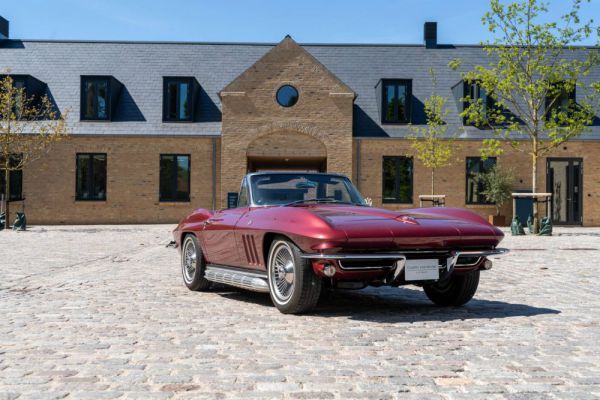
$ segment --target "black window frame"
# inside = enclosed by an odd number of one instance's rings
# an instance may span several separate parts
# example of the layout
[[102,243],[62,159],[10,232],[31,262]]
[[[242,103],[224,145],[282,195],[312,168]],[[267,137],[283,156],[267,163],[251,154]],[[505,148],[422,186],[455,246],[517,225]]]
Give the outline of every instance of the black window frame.
[[[545,118],[548,122],[552,117],[552,109],[562,108],[562,105],[557,103],[558,97],[551,106],[552,99],[546,95],[544,107]],[[576,106],[577,85],[574,85],[573,90],[569,92],[564,91],[558,96],[562,96],[564,95],[568,96],[569,100],[573,102]],[[569,111],[568,109],[564,111]]]
[[[276,90],[275,95],[275,99],[278,105],[284,108],[289,108],[293,107],[297,104],[299,100],[300,94],[299,90],[294,85],[287,83],[289,84],[284,84],[282,85]],[[293,90],[295,93],[295,100],[290,104],[285,104],[279,99],[281,91],[285,89],[285,88],[289,88]]]
[[[75,173],[76,177],[75,182],[75,201],[88,201],[105,202],[107,199],[108,165],[108,158],[107,153],[87,152],[80,152],[76,153],[75,162],[76,160]],[[84,198],[81,193],[78,192],[79,184],[79,156],[89,156],[88,164],[88,169],[87,178],[91,183],[89,186],[93,188],[94,186],[94,165],[93,161],[95,156],[104,156],[105,164],[104,194],[102,198]]]
[[[412,88],[412,79],[382,79],[381,90],[381,120],[382,124],[395,124],[399,125],[412,123],[412,105],[413,101]],[[387,101],[386,88],[391,85],[395,85],[395,99],[398,99],[398,91],[397,87],[400,85],[406,85],[406,90],[405,119],[398,119],[398,107],[396,106],[394,110],[394,119],[387,119]]]
[[[113,76],[93,75],[81,75],[80,94],[80,121],[92,121],[99,122],[112,120],[112,94],[113,90],[112,86]],[[98,118],[98,108],[97,103],[95,109],[95,117],[85,117],[85,111],[87,103],[86,88],[86,83],[89,81],[105,81],[107,86],[106,87],[106,117],[102,118]]]
[[[185,77],[165,76],[163,79],[163,122],[174,123],[187,123],[194,122],[195,118],[196,88],[196,79],[193,77]],[[169,118],[169,103],[168,88],[171,83],[188,83],[188,99],[187,97],[189,112],[189,117],[184,119],[178,117],[174,118]],[[179,97],[181,96],[177,96],[177,101],[179,104]],[[179,105],[178,103],[177,108],[179,111]]]
[[[382,191],[381,189],[382,196],[382,204],[414,204],[414,161],[413,157],[405,156],[382,156]],[[410,184],[410,199],[402,199],[400,196],[400,183],[399,164],[400,160],[406,160],[410,161],[411,165]],[[394,184],[394,199],[386,199],[384,195],[385,187],[385,176],[384,167],[386,159],[395,159],[395,172],[396,174]]]
[[[24,94],[31,102],[30,106],[41,107],[42,99],[47,93],[47,85],[33,76],[25,74],[0,74],[0,80],[9,77],[13,80],[13,88],[21,88],[24,90]],[[26,119],[19,115],[15,103],[15,109],[13,109],[18,119]],[[43,117],[39,117],[39,119],[47,119],[47,115]],[[34,119],[32,117],[27,119]]]
[[[491,95],[480,86],[482,85],[478,82],[473,82],[463,81],[464,88],[463,91],[465,99],[463,103],[463,110],[465,110],[469,107],[470,103],[466,98],[470,98],[472,102],[475,102],[481,98],[481,91],[484,91],[486,95],[486,101],[485,105],[486,109],[486,114],[495,107],[495,101]],[[463,125],[468,126],[476,126],[475,123],[469,122],[467,116],[463,117]],[[473,98],[471,95],[471,90],[474,86],[477,90],[477,98]]]
[[[159,156],[159,202],[166,202],[187,203],[191,202],[191,154],[177,153],[161,153]],[[163,156],[164,157],[175,157],[175,164],[177,164],[177,157],[187,157],[188,163],[188,180],[187,184],[188,190],[186,199],[177,199],[176,196],[173,198],[168,198],[163,196],[163,191],[161,170],[160,169]],[[177,185],[178,177],[177,175],[178,169],[174,167],[173,172],[174,172],[173,177],[172,183],[175,188],[174,193],[177,194]]]
[[[488,200],[484,201],[470,201],[469,196],[469,179],[471,175],[469,168],[469,160],[478,160],[479,164],[479,172],[475,173],[484,173],[488,171],[483,171],[483,164],[488,160],[493,161],[493,166],[497,166],[497,157],[488,157],[484,160],[482,157],[476,156],[470,156],[465,158],[465,205],[493,205],[493,203]],[[480,193],[482,183],[478,183],[476,194]],[[478,197],[484,197],[479,195],[478,195]]]
[[[11,198],[8,199],[9,202],[21,201],[24,200],[23,191],[23,168],[18,170],[13,170],[9,171],[9,179],[11,183]],[[2,169],[0,169],[0,195],[5,193],[5,171]],[[22,154],[14,154],[10,156],[12,162],[12,159],[17,159],[22,158]],[[19,188],[19,193],[14,193],[14,187],[16,186]],[[19,181],[18,185],[15,185],[14,181]],[[13,166],[19,161],[14,161]]]

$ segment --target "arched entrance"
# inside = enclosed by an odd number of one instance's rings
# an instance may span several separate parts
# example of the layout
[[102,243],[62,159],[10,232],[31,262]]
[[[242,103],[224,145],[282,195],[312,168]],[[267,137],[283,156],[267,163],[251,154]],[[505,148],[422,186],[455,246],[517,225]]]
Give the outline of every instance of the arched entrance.
[[327,154],[325,145],[319,140],[312,136],[294,131],[283,131],[261,136],[249,144],[247,151],[247,168],[248,172],[266,171],[303,171],[326,172],[327,164]]

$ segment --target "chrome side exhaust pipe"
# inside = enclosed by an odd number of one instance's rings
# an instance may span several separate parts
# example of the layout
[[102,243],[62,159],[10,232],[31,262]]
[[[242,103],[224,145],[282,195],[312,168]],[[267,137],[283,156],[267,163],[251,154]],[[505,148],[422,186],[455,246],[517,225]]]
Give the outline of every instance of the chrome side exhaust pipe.
[[493,262],[487,258],[481,267],[481,269],[486,270],[491,270],[493,266]]

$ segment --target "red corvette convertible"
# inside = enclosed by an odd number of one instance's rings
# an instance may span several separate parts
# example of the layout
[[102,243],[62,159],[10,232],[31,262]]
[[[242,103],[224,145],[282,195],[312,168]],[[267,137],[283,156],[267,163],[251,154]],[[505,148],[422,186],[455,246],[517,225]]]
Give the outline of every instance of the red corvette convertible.
[[486,257],[507,253],[506,249],[496,248],[505,235],[473,212],[450,208],[428,208],[400,211],[392,211],[369,207],[348,178],[337,174],[293,172],[259,172],[244,176],[236,207],[215,211],[200,208],[184,218],[173,232],[176,245],[180,249],[183,281],[190,290],[199,291],[207,290],[213,281],[260,292],[269,292],[274,305],[283,313],[302,313],[315,306],[322,290],[326,288],[360,289],[365,287],[385,285],[396,286],[412,284],[423,287],[426,294],[436,305],[457,306],[467,303],[473,296],[478,286],[480,270],[490,269],[493,263]]

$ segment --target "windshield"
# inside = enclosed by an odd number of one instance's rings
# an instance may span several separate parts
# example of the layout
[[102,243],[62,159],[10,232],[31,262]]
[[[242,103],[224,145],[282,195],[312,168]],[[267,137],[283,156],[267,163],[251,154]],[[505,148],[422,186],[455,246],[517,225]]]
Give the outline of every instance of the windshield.
[[367,204],[348,178],[336,175],[295,173],[285,173],[283,174],[263,174],[250,176],[250,181],[253,203],[260,206],[301,204],[310,202],[315,203],[340,203],[362,205]]

